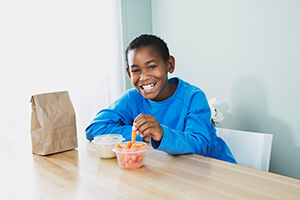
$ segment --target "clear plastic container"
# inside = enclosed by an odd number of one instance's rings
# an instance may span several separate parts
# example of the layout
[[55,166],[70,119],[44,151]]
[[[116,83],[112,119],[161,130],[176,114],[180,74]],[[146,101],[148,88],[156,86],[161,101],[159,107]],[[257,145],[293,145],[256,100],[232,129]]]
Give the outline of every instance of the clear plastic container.
[[[128,169],[136,169],[142,167],[144,164],[145,155],[147,146],[145,142],[137,141],[133,144],[139,145],[144,144],[144,146],[142,147],[136,148],[132,148],[126,149],[122,148],[114,147],[113,151],[116,152],[117,156],[118,163],[121,168]],[[122,147],[128,143],[128,141],[126,142],[127,141],[120,143],[121,147]]]
[[95,137],[94,139],[94,143],[97,151],[97,153],[100,158],[104,158],[106,159],[111,158],[115,158],[116,157],[116,153],[112,151],[112,150],[116,144],[120,143],[125,139],[119,134],[103,134],[105,135],[100,135]]

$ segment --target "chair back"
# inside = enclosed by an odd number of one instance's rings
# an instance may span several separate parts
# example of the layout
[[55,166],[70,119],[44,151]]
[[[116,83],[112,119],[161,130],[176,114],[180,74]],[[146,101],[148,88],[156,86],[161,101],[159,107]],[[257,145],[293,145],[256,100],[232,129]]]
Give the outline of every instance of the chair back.
[[226,142],[230,149],[238,164],[245,166],[254,168],[266,171],[269,171],[269,166],[271,153],[272,141],[274,135],[270,134],[251,132],[236,130],[220,128],[216,128],[218,137],[219,136]]

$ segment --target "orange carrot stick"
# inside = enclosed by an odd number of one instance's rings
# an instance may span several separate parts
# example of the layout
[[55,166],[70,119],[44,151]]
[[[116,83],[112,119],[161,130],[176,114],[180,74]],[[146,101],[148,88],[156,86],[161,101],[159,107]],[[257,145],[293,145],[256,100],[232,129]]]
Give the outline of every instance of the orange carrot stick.
[[138,168],[142,166],[142,163],[134,162],[130,164],[128,163],[125,164],[125,168]]
[[130,141],[129,140],[127,144],[130,149],[133,143]]
[[143,156],[140,156],[137,158],[137,162],[140,163],[143,161]]
[[131,157],[131,159],[133,162],[137,159],[138,155],[136,154],[132,154]]
[[119,160],[119,162],[120,166],[125,167],[126,163],[126,160],[124,158],[123,160]]
[[136,140],[136,131],[134,130],[132,130],[132,134],[131,138],[132,144],[134,144]]
[[135,148],[139,148],[138,145],[134,144],[131,146],[131,149]]

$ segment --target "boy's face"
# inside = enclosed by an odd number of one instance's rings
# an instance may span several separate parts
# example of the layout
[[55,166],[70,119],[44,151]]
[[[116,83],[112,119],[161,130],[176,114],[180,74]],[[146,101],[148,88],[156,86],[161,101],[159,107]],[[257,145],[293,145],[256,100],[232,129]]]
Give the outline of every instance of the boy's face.
[[131,81],[135,87],[146,99],[150,99],[154,101],[161,101],[166,99],[170,97],[172,93],[170,86],[168,82],[168,72],[172,73],[174,70],[174,59],[171,55],[167,62],[163,61],[162,57],[158,51],[154,47],[150,46],[141,46],[140,48],[131,50],[128,53],[128,68],[126,68],[129,77]]

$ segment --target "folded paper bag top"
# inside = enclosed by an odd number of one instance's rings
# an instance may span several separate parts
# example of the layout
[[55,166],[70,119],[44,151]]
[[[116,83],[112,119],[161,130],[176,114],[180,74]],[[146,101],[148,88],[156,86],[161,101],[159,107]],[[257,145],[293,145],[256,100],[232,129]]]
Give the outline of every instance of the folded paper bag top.
[[33,153],[41,155],[46,155],[60,152],[73,149],[78,147],[77,139],[76,122],[75,113],[68,91],[58,92],[48,93],[33,95],[30,100],[32,109],[31,118],[31,129],[32,151]]

